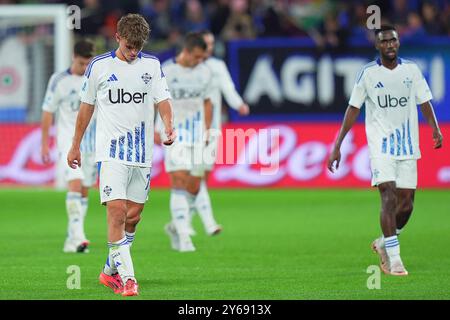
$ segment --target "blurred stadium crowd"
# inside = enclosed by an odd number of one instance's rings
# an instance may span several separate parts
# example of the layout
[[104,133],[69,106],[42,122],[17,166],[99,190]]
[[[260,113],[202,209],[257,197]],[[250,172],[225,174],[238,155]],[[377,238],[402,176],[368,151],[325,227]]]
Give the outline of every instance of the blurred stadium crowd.
[[64,1],[46,0],[42,1],[32,0],[0,0],[0,4],[19,4],[64,3],[71,5],[78,5],[81,9],[81,30],[76,30],[79,35],[92,35],[103,37],[107,43],[114,34],[117,21],[125,13],[138,12],[144,15],[151,22],[153,48],[165,49],[177,46],[186,32],[208,28],[223,42],[236,39],[251,39],[265,37],[311,37],[320,48],[337,49],[346,47],[349,39],[369,40],[373,36],[366,26],[367,16],[366,9],[368,5],[375,4],[381,8],[382,22],[395,24],[403,41],[419,42],[421,36],[450,35],[450,0],[395,0],[373,1],[356,0],[344,1],[322,0],[154,0],[72,0]]

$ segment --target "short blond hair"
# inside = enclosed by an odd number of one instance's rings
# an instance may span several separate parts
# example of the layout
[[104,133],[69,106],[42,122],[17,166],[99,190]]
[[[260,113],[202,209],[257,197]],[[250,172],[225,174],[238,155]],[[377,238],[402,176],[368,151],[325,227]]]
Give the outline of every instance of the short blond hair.
[[150,28],[148,23],[142,15],[136,14],[128,14],[120,18],[118,22],[117,27],[117,32],[119,36],[127,40],[127,43],[135,48],[142,48],[147,41],[149,37],[150,32]]

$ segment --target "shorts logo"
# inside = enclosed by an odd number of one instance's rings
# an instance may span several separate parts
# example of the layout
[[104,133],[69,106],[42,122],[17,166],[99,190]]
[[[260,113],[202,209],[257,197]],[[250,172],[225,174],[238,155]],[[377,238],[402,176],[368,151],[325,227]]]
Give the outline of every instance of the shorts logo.
[[105,186],[105,189],[104,187],[103,191],[108,197],[111,193],[112,191],[112,188],[109,186]]
[[141,77],[145,84],[148,84],[150,82],[152,78],[148,73],[144,73]]

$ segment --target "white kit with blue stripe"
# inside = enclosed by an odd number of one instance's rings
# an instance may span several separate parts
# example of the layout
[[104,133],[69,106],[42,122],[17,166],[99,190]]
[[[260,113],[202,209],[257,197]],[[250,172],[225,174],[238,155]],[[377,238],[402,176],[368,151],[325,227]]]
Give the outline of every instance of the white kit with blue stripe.
[[[56,140],[58,149],[65,154],[70,148],[72,143],[72,139],[75,131],[75,125],[80,104],[79,93],[83,83],[83,76],[71,74],[70,69],[60,72],[54,73],[50,78],[43,104],[42,109],[48,112],[55,113],[55,121],[57,132]],[[95,150],[95,145],[96,115],[95,112],[85,133],[80,148],[83,153],[93,153]]]
[[137,59],[130,63],[120,60],[113,51],[94,58],[86,70],[84,83],[81,92],[81,101],[96,106],[98,110],[97,118],[96,153],[96,161],[113,161],[133,166],[146,167],[151,167],[154,129],[154,105],[171,97],[158,58],[145,53],[139,53]]
[[[167,61],[163,65],[163,69],[171,93],[172,99],[174,118],[174,127],[177,133],[177,143],[193,146],[203,144],[203,135],[205,127],[204,108],[204,101],[211,98],[211,91],[212,75],[211,71],[206,65],[202,63],[192,68],[181,66],[172,59]],[[163,129],[159,118],[159,129],[162,135]]]
[[408,159],[417,159],[421,157],[419,146],[419,134],[417,105],[432,100],[432,95],[430,89],[419,68],[414,62],[399,58],[397,67],[392,70],[384,67],[379,59],[366,65],[358,75],[348,104],[360,109],[365,103],[366,117],[365,121],[366,132],[371,158],[377,158],[386,157],[399,160]]
[[221,116],[222,110],[222,94],[230,107],[236,110],[243,104],[243,101],[237,92],[230,74],[224,61],[212,56],[203,62],[210,68],[213,75],[211,87],[212,92],[211,97],[213,108],[212,128],[220,130],[222,122]]

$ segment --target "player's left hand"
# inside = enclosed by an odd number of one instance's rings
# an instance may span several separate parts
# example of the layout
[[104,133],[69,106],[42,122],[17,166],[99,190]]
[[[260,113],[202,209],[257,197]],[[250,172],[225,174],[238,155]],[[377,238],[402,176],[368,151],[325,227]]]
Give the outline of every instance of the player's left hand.
[[[333,150],[330,155],[327,163],[327,167],[329,171],[333,173],[333,172],[339,168],[339,164],[341,159],[341,154],[339,149],[337,148],[333,148]],[[333,166],[335,162],[335,169]]]
[[176,134],[175,130],[171,129],[167,130],[166,128],[165,132],[167,137],[167,140],[163,141],[163,144],[167,146],[168,146],[172,145],[176,138]]
[[80,148],[75,148],[72,146],[67,156],[67,162],[70,168],[75,169],[78,167],[81,167],[81,153],[79,149]]
[[245,103],[243,103],[239,108],[238,110],[239,114],[245,116],[249,114],[250,113],[250,109],[248,105]]
[[437,149],[442,147],[442,144],[443,138],[442,134],[439,129],[434,129],[433,132],[434,149]]

